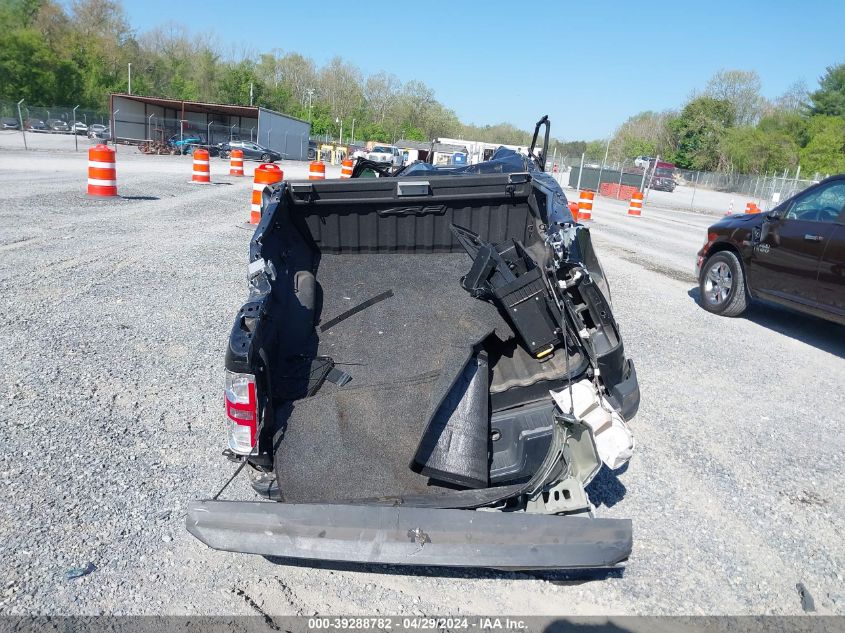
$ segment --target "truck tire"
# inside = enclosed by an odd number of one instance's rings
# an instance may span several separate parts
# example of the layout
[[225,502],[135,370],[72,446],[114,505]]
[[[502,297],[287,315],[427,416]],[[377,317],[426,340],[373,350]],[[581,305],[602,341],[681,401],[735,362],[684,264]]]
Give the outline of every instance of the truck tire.
[[707,259],[702,267],[699,279],[700,299],[701,305],[707,311],[724,316],[733,317],[741,315],[747,309],[748,301],[744,271],[737,256],[732,251],[720,251]]

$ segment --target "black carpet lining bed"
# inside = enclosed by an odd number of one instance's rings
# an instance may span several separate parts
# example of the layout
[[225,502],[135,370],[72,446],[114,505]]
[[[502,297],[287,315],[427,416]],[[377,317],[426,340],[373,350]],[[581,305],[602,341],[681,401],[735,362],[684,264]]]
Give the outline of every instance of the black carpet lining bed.
[[437,492],[443,489],[409,468],[429,418],[451,383],[460,373],[474,346],[494,330],[502,337],[510,336],[510,329],[493,306],[473,298],[458,283],[472,262],[462,253],[429,255],[385,254],[323,255],[316,275],[323,292],[321,324],[390,289],[393,294],[319,333],[319,354],[333,358],[337,367],[352,375],[352,381],[342,387],[326,382],[314,396],[294,402],[275,459],[278,480],[285,500],[293,502],[323,501]]

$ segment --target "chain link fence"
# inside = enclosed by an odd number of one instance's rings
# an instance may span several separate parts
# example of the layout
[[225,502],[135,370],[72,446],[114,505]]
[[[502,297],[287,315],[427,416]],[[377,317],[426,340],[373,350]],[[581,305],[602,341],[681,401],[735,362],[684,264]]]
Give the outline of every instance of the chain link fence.
[[[740,196],[756,200],[761,208],[766,210],[825,178],[826,174],[813,173],[811,178],[802,177],[799,168],[791,172],[787,170],[782,173],[746,174],[675,169],[673,173],[675,184],[679,187],[687,187]],[[648,186],[650,173],[645,172],[643,163],[637,165],[632,158],[619,161],[604,161],[603,157],[589,156],[569,156],[552,154],[546,162],[546,171],[553,174],[562,186],[580,187],[578,178],[583,159],[584,176],[592,172],[589,184],[581,182],[581,186],[597,191],[603,184],[614,183],[620,186],[624,184],[636,185],[637,179],[643,189]]]

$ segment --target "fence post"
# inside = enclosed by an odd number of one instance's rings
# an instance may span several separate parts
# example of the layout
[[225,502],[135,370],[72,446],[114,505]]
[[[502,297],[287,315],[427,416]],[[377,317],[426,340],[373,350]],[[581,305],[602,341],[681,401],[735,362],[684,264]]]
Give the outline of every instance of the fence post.
[[611,138],[608,138],[608,142],[607,142],[605,155],[601,165],[599,173],[597,186],[596,193],[600,195],[599,191],[600,191],[601,180],[604,167],[607,160]]
[[621,200],[621,185],[623,176],[624,166],[626,159],[623,159],[623,160],[620,166],[620,173],[618,186],[617,190],[617,194],[616,198]]
[[28,150],[26,139],[25,128],[24,123],[22,117],[20,105],[25,101],[22,98],[17,105],[22,134],[25,150]]
[[586,152],[583,152],[581,158],[579,173],[577,184],[577,189],[580,193],[581,185],[581,180],[583,172],[585,153]]
[[697,187],[698,177],[699,179],[699,172],[696,172],[695,179],[694,177],[693,184],[693,189],[690,206],[690,211],[692,212],[694,208],[694,200]]

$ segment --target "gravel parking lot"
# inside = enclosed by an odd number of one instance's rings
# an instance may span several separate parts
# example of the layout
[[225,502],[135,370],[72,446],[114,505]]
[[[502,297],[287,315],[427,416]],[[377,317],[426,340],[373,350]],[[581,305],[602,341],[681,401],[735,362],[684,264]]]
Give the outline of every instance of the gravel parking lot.
[[[281,565],[257,556],[232,555],[207,549],[184,530],[184,509],[188,500],[213,495],[235,469],[219,455],[224,445],[221,391],[224,349],[234,315],[245,297],[247,256],[250,179],[230,178],[224,161],[212,160],[213,186],[190,185],[190,158],[141,156],[135,148],[118,148],[119,199],[89,199],[85,194],[85,152],[16,150],[0,142],[0,418],[4,447],[0,455],[0,568],[0,614],[101,614],[387,614],[803,614],[798,585],[805,587],[819,613],[845,614],[843,526],[842,391],[845,368],[845,328],[769,306],[754,305],[745,318],[726,319],[699,308],[692,265],[712,217],[648,206],[639,220],[625,217],[626,204],[598,200],[592,229],[613,291],[614,308],[639,375],[643,402],[633,426],[639,445],[629,468],[617,476],[604,471],[590,489],[599,516],[634,519],[634,554],[625,569],[601,573],[536,574],[376,567]],[[243,476],[224,494],[229,498],[255,498]],[[288,178],[305,177],[307,164],[281,164]],[[70,581],[65,573],[91,562],[95,571]]]

